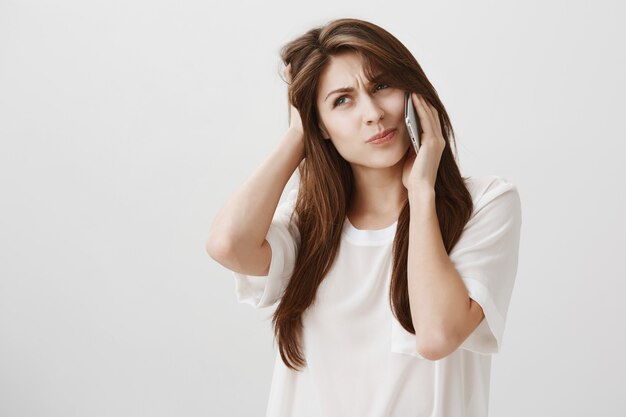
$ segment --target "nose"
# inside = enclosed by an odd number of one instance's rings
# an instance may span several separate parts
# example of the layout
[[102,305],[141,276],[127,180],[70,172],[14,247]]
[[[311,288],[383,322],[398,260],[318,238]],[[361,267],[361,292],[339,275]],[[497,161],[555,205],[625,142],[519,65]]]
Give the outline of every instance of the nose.
[[378,121],[384,118],[384,112],[382,108],[371,97],[367,96],[367,97],[363,102],[364,110],[363,108],[364,120],[367,125],[374,123],[378,123]]

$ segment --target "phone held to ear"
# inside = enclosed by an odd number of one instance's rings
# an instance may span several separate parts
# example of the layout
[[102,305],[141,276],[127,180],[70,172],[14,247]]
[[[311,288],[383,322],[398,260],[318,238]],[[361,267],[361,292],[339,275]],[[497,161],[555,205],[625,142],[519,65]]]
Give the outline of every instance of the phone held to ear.
[[420,138],[419,134],[420,128],[419,119],[411,99],[411,95],[410,92],[405,92],[405,109],[404,113],[406,126],[409,133],[410,139],[413,145],[416,155],[418,151],[420,146]]

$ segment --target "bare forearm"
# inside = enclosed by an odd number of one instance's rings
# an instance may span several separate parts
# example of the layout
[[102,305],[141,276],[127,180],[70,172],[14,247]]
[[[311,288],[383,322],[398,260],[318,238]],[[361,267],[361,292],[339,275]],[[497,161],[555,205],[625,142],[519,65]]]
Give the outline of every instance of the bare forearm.
[[470,306],[468,292],[446,251],[441,234],[436,210],[434,189],[428,189],[413,193],[409,193],[410,215],[408,258],[407,272],[410,307],[418,346],[422,346],[426,351],[449,345],[448,340],[455,337],[456,325],[462,321]]
[[261,246],[265,238],[282,193],[290,177],[297,168],[303,157],[303,140],[299,131],[288,129],[278,145],[269,156],[232,195],[216,216],[210,230],[207,246],[220,245],[232,247],[241,246]]

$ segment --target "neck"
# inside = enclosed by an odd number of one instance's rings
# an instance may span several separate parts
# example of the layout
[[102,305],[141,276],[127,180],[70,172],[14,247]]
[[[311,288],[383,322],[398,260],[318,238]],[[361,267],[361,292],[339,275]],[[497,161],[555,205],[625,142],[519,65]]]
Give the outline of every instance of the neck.
[[348,214],[350,218],[354,217],[365,218],[372,220],[378,219],[382,219],[383,222],[397,219],[404,204],[408,196],[407,191],[402,182],[402,173],[400,164],[386,169],[380,169],[364,167],[353,167],[354,181],[354,191]]

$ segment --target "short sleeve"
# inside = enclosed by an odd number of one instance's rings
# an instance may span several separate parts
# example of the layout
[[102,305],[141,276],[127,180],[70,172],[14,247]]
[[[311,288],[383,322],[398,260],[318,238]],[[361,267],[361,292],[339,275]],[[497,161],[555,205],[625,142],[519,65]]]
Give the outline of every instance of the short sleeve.
[[403,327],[393,314],[391,314],[391,352],[394,353],[409,355],[419,359],[426,359],[417,351],[415,334],[409,332]]
[[293,272],[299,243],[299,233],[296,223],[297,217],[294,213],[293,221],[289,220],[294,209],[297,196],[297,189],[293,189],[288,194],[285,200],[277,207],[268,231],[266,238],[271,248],[272,255],[268,276],[250,276],[233,271],[235,282],[235,291],[238,302],[248,304],[255,308],[260,308],[270,306],[276,303],[282,295]]
[[479,325],[458,348],[484,354],[491,354],[499,352],[501,346],[507,313],[517,271],[521,223],[521,203],[517,187],[503,178],[491,176],[487,184],[480,188],[471,218],[466,225],[459,240],[450,253],[450,258],[461,277],[468,291],[469,297],[477,302],[483,309],[485,317]]

